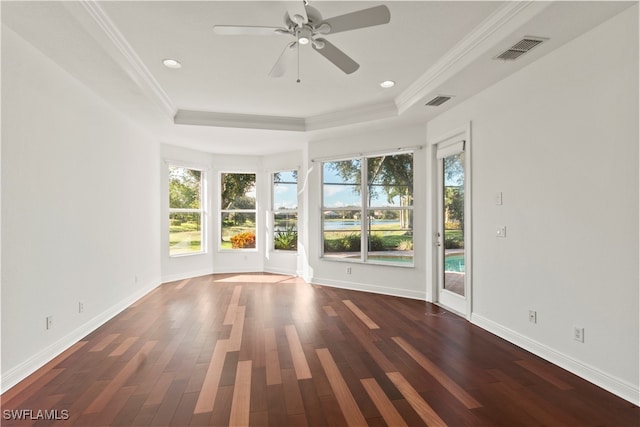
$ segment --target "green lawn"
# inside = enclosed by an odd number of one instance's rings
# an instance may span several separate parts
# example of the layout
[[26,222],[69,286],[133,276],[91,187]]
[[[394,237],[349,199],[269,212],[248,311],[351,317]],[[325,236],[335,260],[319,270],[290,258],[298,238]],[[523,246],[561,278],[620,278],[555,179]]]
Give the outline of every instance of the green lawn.
[[[375,224],[371,233],[373,237],[372,242],[374,250],[384,250],[388,251],[399,250],[410,250],[412,247],[413,237],[405,230],[400,229],[400,221],[391,223]],[[361,229],[357,226],[336,230],[324,231],[325,250],[328,252],[359,252],[360,250],[358,241]]]
[[182,231],[180,232],[170,232],[169,240],[170,252],[171,255],[177,255],[198,252],[202,251],[201,239],[201,235],[200,231]]

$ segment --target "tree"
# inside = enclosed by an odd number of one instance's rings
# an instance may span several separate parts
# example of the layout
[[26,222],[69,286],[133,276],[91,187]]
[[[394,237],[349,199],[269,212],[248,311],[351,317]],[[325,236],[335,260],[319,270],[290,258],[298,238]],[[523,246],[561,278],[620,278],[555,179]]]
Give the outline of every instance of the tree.
[[171,167],[169,171],[169,188],[170,208],[195,209],[200,209],[201,175],[201,171],[197,170],[180,167]]
[[[413,199],[413,154],[397,154],[391,155],[367,158],[367,180],[369,201],[379,195],[380,190],[386,194],[388,203],[392,203],[393,199],[399,197],[400,206],[411,206]],[[361,179],[361,159],[356,159],[329,163],[329,165],[345,182],[354,183],[354,191],[359,194]],[[410,210],[403,210],[401,217],[401,226],[412,228],[412,218]]]
[[[246,194],[255,188],[256,174],[252,173],[227,173],[222,175],[221,202],[222,209],[251,209],[255,208],[255,199],[248,198]],[[236,205],[241,201],[242,207]],[[247,199],[251,200],[247,204]]]
[[460,225],[460,229],[464,230],[464,180],[465,176],[464,165],[464,151],[458,154],[450,156],[444,158],[444,196],[445,222],[456,222]]
[[454,186],[445,187],[444,201],[445,211],[445,222],[459,223],[460,229],[464,229],[464,192],[460,187]]

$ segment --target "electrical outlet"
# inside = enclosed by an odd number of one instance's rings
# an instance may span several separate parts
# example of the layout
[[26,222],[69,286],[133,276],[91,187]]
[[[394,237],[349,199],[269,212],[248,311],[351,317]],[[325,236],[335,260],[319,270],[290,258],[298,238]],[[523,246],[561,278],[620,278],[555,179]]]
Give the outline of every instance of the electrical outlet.
[[47,330],[52,329],[53,325],[53,316],[47,316],[46,319],[46,328]]
[[497,192],[495,195],[495,205],[502,205],[503,203],[503,197],[502,192]]
[[501,226],[496,229],[496,237],[502,238],[506,238],[506,226]]
[[78,313],[83,313],[84,311],[84,303],[83,301],[79,301],[78,304]]
[[533,310],[529,310],[529,322],[534,323],[534,324],[537,323],[537,312]]
[[574,340],[579,342],[584,343],[584,328],[578,327],[574,327]]
[[347,267],[346,270],[346,274],[350,274],[348,275],[352,274],[352,269],[351,267]]

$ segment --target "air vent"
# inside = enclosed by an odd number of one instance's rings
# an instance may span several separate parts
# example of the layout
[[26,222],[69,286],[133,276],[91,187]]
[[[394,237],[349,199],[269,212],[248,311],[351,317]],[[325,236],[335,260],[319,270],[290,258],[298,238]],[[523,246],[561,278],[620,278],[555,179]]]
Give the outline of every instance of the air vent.
[[427,106],[439,106],[451,99],[451,96],[439,95],[434,98],[425,104]]
[[516,59],[528,52],[548,39],[547,38],[533,37],[529,37],[527,36],[502,53],[495,57],[495,59],[499,59],[507,61],[511,61]]

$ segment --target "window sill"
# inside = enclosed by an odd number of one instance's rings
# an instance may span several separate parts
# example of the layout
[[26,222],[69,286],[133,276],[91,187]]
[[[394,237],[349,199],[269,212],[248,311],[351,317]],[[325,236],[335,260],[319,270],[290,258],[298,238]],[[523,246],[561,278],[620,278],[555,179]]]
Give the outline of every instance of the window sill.
[[169,257],[172,258],[180,258],[194,256],[201,255],[205,255],[208,253],[205,251],[201,251],[199,252],[195,252],[179,254],[169,254]]
[[413,262],[410,263],[406,262],[394,262],[372,261],[370,260],[365,262],[359,259],[338,258],[321,256],[320,259],[324,261],[336,262],[353,264],[366,265],[370,265],[390,267],[411,268],[415,268],[415,263]]

